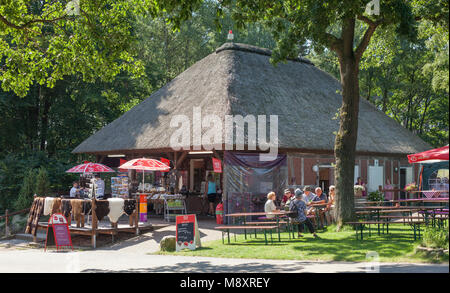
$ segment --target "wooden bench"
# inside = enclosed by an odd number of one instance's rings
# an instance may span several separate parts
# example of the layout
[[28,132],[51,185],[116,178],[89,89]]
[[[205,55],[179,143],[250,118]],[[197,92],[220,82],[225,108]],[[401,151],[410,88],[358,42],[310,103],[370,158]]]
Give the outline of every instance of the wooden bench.
[[[273,243],[272,233],[272,229],[276,229],[279,227],[276,225],[268,225],[264,226],[256,225],[243,225],[239,226],[219,226],[214,228],[222,231],[222,241],[224,244],[224,233],[227,233],[228,237],[228,245],[230,242],[230,230],[244,230],[249,229],[262,230],[264,231],[265,243],[267,246],[267,235],[266,231],[269,230],[270,232],[271,242]],[[235,242],[236,240],[236,234],[235,236]]]
[[[387,235],[389,232],[389,225],[396,224],[405,224],[402,222],[397,222],[381,221],[377,221],[372,221],[351,222],[347,222],[344,224],[355,226],[356,230],[356,239],[358,239],[358,229],[360,230],[361,240],[363,240],[363,232],[365,225],[369,225],[369,236],[371,236],[371,232],[370,225],[378,225],[382,224],[383,226],[383,234],[384,232],[384,225],[386,225],[387,229]],[[420,239],[420,225],[425,224],[426,224],[426,222],[422,220],[420,221],[410,221],[407,223],[413,226],[414,234],[414,240],[418,239],[417,238],[416,231],[418,231],[418,236]]]

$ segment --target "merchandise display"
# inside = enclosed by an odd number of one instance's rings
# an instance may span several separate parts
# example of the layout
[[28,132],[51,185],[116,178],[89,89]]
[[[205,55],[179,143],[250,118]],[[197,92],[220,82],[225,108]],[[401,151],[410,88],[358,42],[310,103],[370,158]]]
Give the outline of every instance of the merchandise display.
[[129,190],[129,183],[128,176],[126,175],[119,175],[121,176],[113,177],[111,179],[111,191],[112,197],[127,198],[129,194],[128,192]]

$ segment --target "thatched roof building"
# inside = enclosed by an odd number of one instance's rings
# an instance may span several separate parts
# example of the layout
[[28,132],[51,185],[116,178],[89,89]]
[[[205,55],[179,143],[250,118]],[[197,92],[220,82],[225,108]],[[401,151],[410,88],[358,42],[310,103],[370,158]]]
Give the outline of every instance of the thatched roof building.
[[[106,154],[121,153],[133,153],[161,149],[170,150],[170,137],[175,129],[168,127],[173,116],[182,114],[192,117],[193,107],[200,106],[203,114],[214,114],[224,119],[225,115],[278,115],[279,150],[292,150],[304,152],[318,151],[333,152],[335,133],[338,129],[339,120],[334,118],[342,102],[342,98],[338,93],[341,87],[339,81],[327,73],[319,69],[306,59],[291,60],[274,66],[269,61],[270,51],[252,46],[234,43],[226,43],[211,54],[199,61],[179,75],[144,101],[88,138],[73,150],[74,153]],[[365,100],[361,98],[357,153],[364,154],[404,155],[429,149],[430,145],[386,115]]]

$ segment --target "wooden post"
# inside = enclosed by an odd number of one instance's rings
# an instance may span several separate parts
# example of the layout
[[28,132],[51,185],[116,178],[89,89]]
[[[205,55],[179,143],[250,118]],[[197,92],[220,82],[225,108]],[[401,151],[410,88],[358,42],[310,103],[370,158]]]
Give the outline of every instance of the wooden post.
[[136,200],[136,205],[135,216],[134,214],[135,218],[135,223],[136,235],[139,235],[139,197],[137,197]]
[[97,232],[96,232],[98,221],[97,219],[95,209],[96,211],[96,200],[94,197],[92,200],[92,209],[91,207],[92,215],[92,220],[91,243],[93,248],[96,248],[96,240]]
[[10,233],[9,228],[9,220],[8,209],[6,209],[5,214],[5,236],[8,237]]

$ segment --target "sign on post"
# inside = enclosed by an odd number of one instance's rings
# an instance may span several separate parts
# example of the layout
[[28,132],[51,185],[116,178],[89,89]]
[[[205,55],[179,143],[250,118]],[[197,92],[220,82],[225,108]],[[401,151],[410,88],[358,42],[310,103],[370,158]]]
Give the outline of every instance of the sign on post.
[[58,214],[52,214],[48,222],[46,240],[45,247],[45,251],[48,245],[55,245],[59,252],[59,248],[66,247],[71,247],[73,251],[73,247],[67,220],[62,214],[56,213]]
[[139,221],[142,222],[147,222],[147,195],[143,194],[140,194],[139,207]]
[[213,167],[213,171],[216,173],[222,173],[222,169],[221,162],[219,159],[213,158],[212,159]]
[[176,251],[179,251],[183,249],[187,249],[194,250],[198,247],[201,247],[200,236],[198,228],[198,224],[196,219],[196,215],[184,215],[176,217]]

